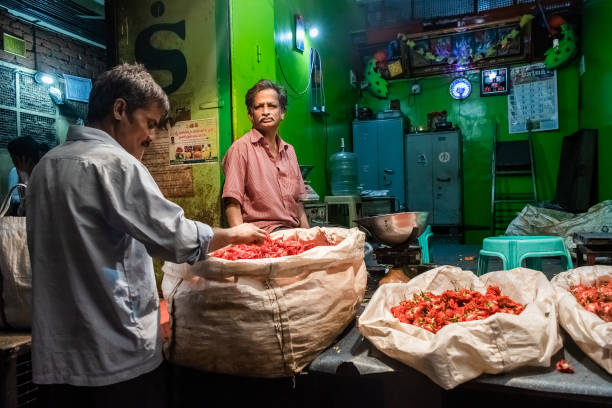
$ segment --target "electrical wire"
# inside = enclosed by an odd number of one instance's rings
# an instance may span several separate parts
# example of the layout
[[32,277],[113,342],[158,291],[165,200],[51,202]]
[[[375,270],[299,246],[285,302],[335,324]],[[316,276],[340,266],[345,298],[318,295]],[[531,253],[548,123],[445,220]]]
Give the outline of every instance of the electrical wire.
[[315,52],[319,62],[320,87],[321,89],[321,102],[320,106],[322,107],[325,106],[325,92],[324,83],[323,72],[322,59],[319,54],[317,50],[313,48],[314,51],[313,55]]
[[304,90],[302,91],[298,91],[292,86],[287,77],[283,69],[280,59],[278,51],[275,49],[276,58],[280,69],[280,71],[288,87],[297,95],[302,95],[306,93],[310,87],[311,85],[311,79],[313,67],[311,63],[310,71],[308,77],[308,82]]

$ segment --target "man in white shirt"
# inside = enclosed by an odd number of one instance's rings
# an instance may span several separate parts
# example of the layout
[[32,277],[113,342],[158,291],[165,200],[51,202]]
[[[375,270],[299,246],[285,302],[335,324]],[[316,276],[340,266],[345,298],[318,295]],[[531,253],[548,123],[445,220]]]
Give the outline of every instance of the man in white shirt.
[[69,129],[66,142],[47,153],[33,171],[27,191],[27,228],[33,278],[33,316],[32,341],[33,381],[40,384],[43,406],[124,407],[165,407],[164,382],[160,367],[162,360],[158,297],[151,255],[177,263],[201,261],[210,251],[231,243],[251,243],[264,240],[265,232],[250,224],[224,229],[212,228],[202,223],[186,219],[180,207],[165,199],[146,168],[140,161],[145,150],[153,139],[155,130],[169,108],[167,96],[141,65],[123,64],[103,73],[95,83],[90,95],[87,126],[73,126]]

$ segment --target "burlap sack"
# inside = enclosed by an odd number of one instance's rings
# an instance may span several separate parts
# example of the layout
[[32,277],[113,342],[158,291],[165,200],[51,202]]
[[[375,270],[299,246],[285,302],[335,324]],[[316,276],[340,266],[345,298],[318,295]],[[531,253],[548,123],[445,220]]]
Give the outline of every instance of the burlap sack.
[[[378,289],[359,319],[359,330],[382,352],[418,370],[445,389],[449,389],[485,373],[495,374],[526,365],[535,366],[549,366],[552,355],[563,346],[558,330],[553,290],[545,275],[540,272],[522,268],[485,274],[479,278],[471,272],[450,266],[443,266],[423,273],[409,282],[383,285]],[[515,301],[528,305],[520,315],[497,313],[484,320],[449,324],[434,334],[422,328],[401,322],[391,314],[390,308],[422,291],[429,291],[438,294],[448,289],[466,288],[484,293],[488,285],[499,285],[503,295],[508,295]]]
[[585,266],[558,274],[551,281],[555,293],[558,306],[560,324],[569,334],[580,349],[609,373],[612,374],[612,322],[606,322],[593,313],[586,310],[580,305],[570,291],[570,287],[581,283],[590,286],[612,280],[612,266]]
[[173,363],[211,372],[270,378],[291,376],[299,372],[322,351],[329,346],[354,317],[364,294],[367,274],[363,259],[365,235],[357,229],[327,228],[285,230],[271,235],[274,239],[280,236],[305,242],[326,240],[337,245],[316,247],[299,255],[280,258],[228,261],[212,257],[191,266],[166,263],[163,268],[164,274],[162,289],[168,303],[172,327],[172,337],[165,350],[167,358]]

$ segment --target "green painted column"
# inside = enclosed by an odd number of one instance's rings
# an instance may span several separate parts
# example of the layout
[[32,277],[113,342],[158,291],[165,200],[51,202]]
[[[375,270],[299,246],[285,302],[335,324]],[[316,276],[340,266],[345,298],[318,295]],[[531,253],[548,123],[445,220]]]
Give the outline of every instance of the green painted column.
[[612,2],[608,0],[586,0],[582,7],[583,12],[582,21],[582,50],[584,57],[586,70],[580,81],[581,88],[580,111],[580,127],[598,129],[598,167],[599,197],[600,201],[612,199],[612,162],[609,158],[612,154],[612,104],[610,100],[612,85],[612,55],[609,51],[609,40],[612,36]]

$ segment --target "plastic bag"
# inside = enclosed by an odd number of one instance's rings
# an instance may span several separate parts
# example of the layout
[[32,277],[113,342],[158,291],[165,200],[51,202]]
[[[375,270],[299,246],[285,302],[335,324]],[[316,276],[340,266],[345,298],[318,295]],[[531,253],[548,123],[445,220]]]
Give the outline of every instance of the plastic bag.
[[17,184],[9,192],[0,207],[0,273],[1,277],[0,322],[0,328],[19,329],[29,329],[31,325],[32,306],[31,301],[31,270],[29,254],[27,243],[26,222],[26,217],[8,217],[4,216],[9,207],[11,194],[14,188],[26,186],[22,184]]
[[[553,289],[543,273],[529,269],[519,268],[508,271],[491,272],[480,277],[456,267],[444,266],[423,273],[407,283],[385,284],[378,289],[359,319],[359,329],[380,351],[418,370],[445,389],[451,389],[484,373],[495,374],[523,366],[549,366],[552,355],[562,347],[562,342],[558,329]],[[417,293],[429,291],[438,294],[445,290],[465,288],[485,293],[487,285],[498,285],[502,293],[527,306],[520,315],[497,313],[483,320],[448,324],[435,334],[419,327],[401,322],[391,314],[390,308]]]
[[581,306],[570,291],[571,286],[582,284],[589,286],[612,280],[612,266],[585,266],[558,274],[551,281],[558,305],[559,322],[572,338],[582,351],[608,372],[612,375],[612,322],[606,322],[593,313],[588,311]]

